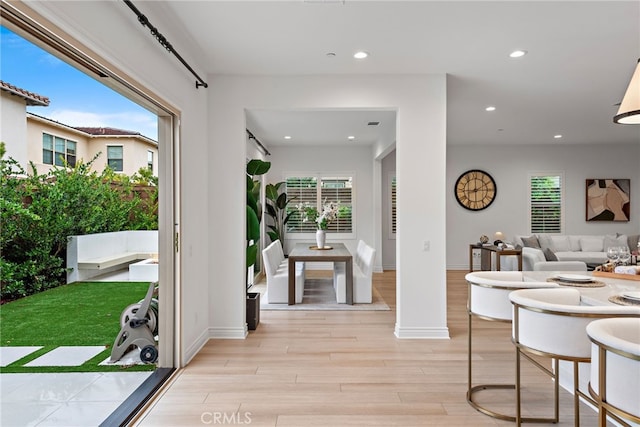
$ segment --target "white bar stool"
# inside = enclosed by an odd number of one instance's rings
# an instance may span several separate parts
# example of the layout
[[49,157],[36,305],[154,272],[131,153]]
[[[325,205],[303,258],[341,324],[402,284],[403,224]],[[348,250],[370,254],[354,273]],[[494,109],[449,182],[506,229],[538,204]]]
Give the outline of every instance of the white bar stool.
[[[522,354],[555,381],[555,412],[558,413],[559,401],[558,397],[559,371],[559,360],[573,361],[574,416],[576,427],[580,427],[579,416],[579,403],[581,397],[594,405],[598,404],[586,393],[580,392],[578,370],[579,362],[591,362],[591,345],[586,332],[587,325],[592,321],[600,318],[623,317],[640,317],[640,308],[629,306],[589,306],[581,305],[581,295],[577,289],[567,288],[556,289],[533,289],[513,291],[509,296],[514,307],[513,322],[513,339],[516,349],[516,422],[519,426],[523,420],[521,413],[521,396],[520,363]],[[531,358],[532,354],[554,359],[554,370],[550,370]]]
[[[478,411],[495,418],[508,421],[515,421],[516,417],[512,415],[508,415],[489,409],[474,400],[474,393],[484,390],[493,389],[515,389],[515,384],[485,384],[473,385],[472,364],[472,321],[473,317],[484,320],[512,323],[512,307],[509,297],[509,293],[515,290],[533,288],[555,288],[559,286],[555,283],[545,282],[524,282],[522,272],[500,271],[471,272],[465,276],[468,284],[468,301],[467,305],[468,319],[468,379],[467,402]],[[551,419],[531,418],[530,422],[555,422]]]
[[586,330],[591,342],[591,377],[589,387],[589,392],[598,403],[599,413],[599,426],[606,427],[607,415],[624,425],[628,425],[620,417],[640,424],[640,318],[613,318],[593,321],[588,325]]

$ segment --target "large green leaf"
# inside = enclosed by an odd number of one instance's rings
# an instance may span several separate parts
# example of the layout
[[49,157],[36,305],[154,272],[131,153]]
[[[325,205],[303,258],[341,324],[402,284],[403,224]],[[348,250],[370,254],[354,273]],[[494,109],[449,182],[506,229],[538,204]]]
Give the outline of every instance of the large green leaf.
[[279,195],[276,201],[276,205],[280,210],[285,209],[288,203],[287,194],[285,193],[283,193]]
[[276,218],[277,214],[275,209],[271,204],[267,204],[266,206],[267,212],[268,215],[273,218]]
[[253,266],[256,262],[258,247],[257,243],[248,246],[246,252],[246,262],[247,268]]
[[268,200],[276,200],[278,196],[278,187],[275,185],[271,184],[267,184],[266,188],[265,189],[265,195]]
[[253,159],[248,162],[246,169],[247,173],[252,176],[261,175],[265,174],[270,169],[271,163],[258,159]]
[[255,211],[251,207],[247,206],[246,210],[247,224],[247,236],[246,238],[249,242],[250,240],[257,241],[260,237],[260,224],[258,218]]

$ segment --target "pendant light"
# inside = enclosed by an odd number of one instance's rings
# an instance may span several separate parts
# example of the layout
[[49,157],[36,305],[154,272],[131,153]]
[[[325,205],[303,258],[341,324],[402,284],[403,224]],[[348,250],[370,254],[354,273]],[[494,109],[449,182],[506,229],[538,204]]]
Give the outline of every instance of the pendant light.
[[635,70],[620,106],[618,112],[613,119],[614,123],[623,124],[640,124],[640,58]]

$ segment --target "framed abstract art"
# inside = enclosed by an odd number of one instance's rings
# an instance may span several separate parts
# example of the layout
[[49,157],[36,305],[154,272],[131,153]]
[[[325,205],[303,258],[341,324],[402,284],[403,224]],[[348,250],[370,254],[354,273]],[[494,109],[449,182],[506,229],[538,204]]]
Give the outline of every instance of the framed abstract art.
[[586,179],[586,221],[630,221],[630,179]]

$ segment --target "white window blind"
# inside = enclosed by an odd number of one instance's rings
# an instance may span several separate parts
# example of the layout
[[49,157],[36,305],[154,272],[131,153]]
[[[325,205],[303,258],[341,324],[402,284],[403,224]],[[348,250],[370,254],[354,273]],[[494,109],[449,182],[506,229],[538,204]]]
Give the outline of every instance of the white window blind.
[[325,177],[321,179],[321,189],[319,211],[324,203],[335,202],[339,204],[337,220],[328,226],[328,232],[344,233],[348,233],[352,232],[352,179],[349,177]]
[[[321,212],[324,203],[337,202],[339,206],[337,220],[328,225],[327,233],[353,233],[353,204],[353,178],[341,176],[297,176],[286,178],[286,190],[288,198],[292,201],[288,207],[288,212],[297,210],[295,206],[304,205],[312,205]],[[287,232],[294,233],[313,233],[316,229],[316,224],[312,222],[303,222],[303,216],[296,212],[290,218],[287,224]]]
[[[317,190],[317,177],[290,177],[286,179],[286,188],[287,198],[293,201],[288,205],[287,213],[296,210],[296,206],[307,204],[317,206],[318,193]],[[314,223],[306,223],[302,221],[302,216],[297,213],[293,213],[288,222],[288,232],[314,232],[316,228]]]
[[532,233],[561,233],[563,222],[563,180],[561,174],[532,174],[530,177],[530,227]]

